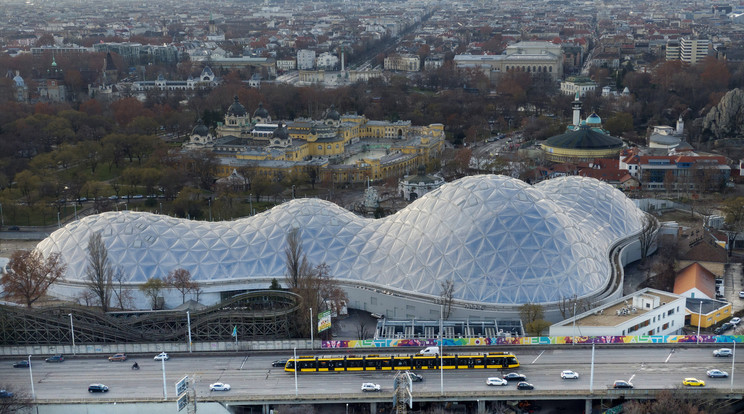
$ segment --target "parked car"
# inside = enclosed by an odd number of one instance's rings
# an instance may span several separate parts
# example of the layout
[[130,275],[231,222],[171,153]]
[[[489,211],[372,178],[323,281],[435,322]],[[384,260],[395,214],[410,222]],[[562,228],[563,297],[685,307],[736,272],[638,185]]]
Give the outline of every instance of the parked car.
[[490,386],[504,386],[508,384],[508,381],[504,379],[497,377],[490,377],[486,380],[486,384]]
[[736,326],[741,323],[741,318],[737,317],[734,317],[728,322]]
[[165,352],[161,352],[161,353],[155,356],[154,359],[155,360],[169,360],[169,357],[167,353]]
[[744,298],[744,291],[740,291],[739,294],[739,298]]
[[0,391],[0,398],[10,398],[14,396],[14,393],[3,389],[1,390]]
[[272,367],[285,367],[288,361],[285,359],[281,360],[276,360],[271,363]]
[[376,391],[380,391],[381,389],[380,385],[379,384],[371,383],[364,383],[361,385],[361,389],[363,392]]
[[112,362],[115,361],[125,361],[128,359],[127,358],[126,354],[122,353],[117,353],[112,356],[108,357],[108,360]]
[[724,323],[724,324],[714,330],[714,334],[719,335],[720,335],[733,328],[734,326],[733,324],[729,323]]
[[29,362],[26,360],[20,360],[22,361],[15,362],[13,365],[14,368],[29,368]]
[[569,370],[565,370],[560,373],[562,379],[579,379],[579,374],[576,372]]
[[622,380],[616,380],[613,384],[613,388],[618,389],[631,389],[633,388],[633,384],[628,381]]
[[702,387],[705,386],[705,382],[696,378],[685,378],[682,383],[687,386],[698,386]]
[[534,386],[530,383],[522,381],[517,384],[517,389],[520,390],[533,390],[534,388]]
[[211,392],[212,391],[229,391],[231,388],[229,384],[227,384],[218,382],[216,383],[210,384],[209,388]]
[[522,381],[526,381],[526,376],[518,373],[513,372],[507,374],[503,376],[503,380],[504,379],[508,381],[515,380]]
[[729,376],[727,372],[716,369],[711,369],[713,370],[708,370],[706,373],[708,377],[713,378],[725,378]]
[[732,349],[728,348],[721,348],[713,351],[713,355],[716,357],[729,357],[733,355]]
[[45,359],[46,362],[51,363],[56,363],[63,362],[65,359],[63,355],[55,355]]
[[89,393],[98,392],[108,392],[109,390],[108,386],[107,386],[103,384],[90,384],[88,388]]

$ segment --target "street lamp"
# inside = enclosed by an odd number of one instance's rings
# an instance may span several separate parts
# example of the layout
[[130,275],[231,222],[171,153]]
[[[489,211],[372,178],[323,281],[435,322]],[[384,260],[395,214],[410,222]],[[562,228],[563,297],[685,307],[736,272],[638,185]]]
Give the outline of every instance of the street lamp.
[[295,395],[297,398],[298,394],[298,388],[297,373],[299,368],[297,358],[296,351],[296,347],[293,348],[294,356],[294,362],[293,360],[294,366],[294,370],[295,390]]
[[32,399],[35,400],[35,393],[33,376],[32,371],[31,359],[31,355],[28,356],[28,361],[30,377],[32,394]]
[[696,339],[696,343],[699,344],[700,336],[700,329],[702,321],[702,299],[700,299],[699,307],[698,320],[697,334]]
[[0,202],[0,227],[4,227],[4,219],[2,211],[2,205]]
[[58,210],[57,214],[58,224],[58,228],[61,228],[60,216],[60,212]]
[[73,355],[76,355],[75,340],[74,329],[72,313],[67,314],[70,318],[71,334],[73,351]]
[[313,316],[312,308],[309,308],[310,312],[310,325],[311,345],[311,350],[314,349],[314,343]]
[[188,344],[190,354],[192,351],[192,341],[191,330],[190,313],[191,312],[187,311],[187,318],[188,334],[188,338],[189,344]]
[[167,400],[166,380],[165,365],[165,358],[164,356],[159,359],[161,359],[163,378],[163,386],[164,400]]

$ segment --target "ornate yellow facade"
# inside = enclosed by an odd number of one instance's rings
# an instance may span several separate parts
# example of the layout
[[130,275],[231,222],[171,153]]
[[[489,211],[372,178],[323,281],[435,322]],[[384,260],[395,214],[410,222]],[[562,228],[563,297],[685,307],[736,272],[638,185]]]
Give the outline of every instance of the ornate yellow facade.
[[[443,124],[433,124],[426,126],[412,126],[410,121],[371,121],[362,116],[350,114],[340,115],[331,107],[324,120],[298,119],[287,124],[284,134],[289,136],[289,144],[281,147],[266,145],[266,141],[247,140],[243,151],[220,152],[219,177],[226,177],[234,170],[249,168],[261,175],[277,180],[294,173],[306,173],[311,170],[318,174],[320,181],[331,181],[339,183],[362,182],[368,179],[379,180],[391,177],[399,177],[412,172],[420,165],[425,165],[440,158],[444,147],[445,134]],[[344,163],[343,159],[354,153],[361,153],[371,148],[384,149],[385,155],[377,157],[362,157],[358,161]],[[350,145],[356,148],[350,152]],[[272,142],[276,136],[267,140]]]

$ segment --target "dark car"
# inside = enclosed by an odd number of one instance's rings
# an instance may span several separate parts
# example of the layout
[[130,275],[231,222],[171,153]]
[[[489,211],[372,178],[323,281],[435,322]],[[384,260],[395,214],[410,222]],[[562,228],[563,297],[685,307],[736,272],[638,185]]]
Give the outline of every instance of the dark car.
[[613,385],[613,388],[618,389],[631,389],[633,388],[633,384],[627,381],[621,380],[616,380]]
[[276,360],[271,363],[272,367],[285,367],[287,363],[287,360]]
[[14,368],[27,368],[30,366],[28,361],[26,360],[20,360],[22,361],[15,362],[13,365]]
[[55,355],[45,359],[46,362],[50,363],[54,363],[63,362],[65,359],[63,355]]
[[526,376],[522,374],[512,372],[507,374],[503,376],[503,380],[504,379],[508,381],[516,380],[521,381],[526,381]]
[[416,373],[410,372],[409,373],[412,382],[422,382],[424,377]]
[[729,330],[733,328],[735,326],[732,324],[727,322],[722,325],[714,330],[714,334],[719,335],[724,333]]
[[534,386],[530,383],[529,383],[522,381],[517,384],[517,389],[522,390],[533,390],[534,388]]
[[0,398],[10,398],[14,396],[14,393],[3,389],[1,390],[0,391]]
[[109,389],[106,385],[102,384],[90,384],[88,388],[89,393],[98,392],[107,392],[110,390]]
[[6,229],[9,231],[18,231],[21,229],[17,226],[10,226]]

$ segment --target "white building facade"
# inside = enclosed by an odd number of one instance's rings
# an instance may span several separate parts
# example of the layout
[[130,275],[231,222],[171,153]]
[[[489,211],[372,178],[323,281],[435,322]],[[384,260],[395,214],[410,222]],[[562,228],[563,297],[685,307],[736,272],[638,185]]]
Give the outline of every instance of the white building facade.
[[552,325],[549,329],[549,336],[623,336],[652,335],[670,335],[677,334],[684,326],[686,307],[686,298],[672,293],[646,288],[599,307]]

